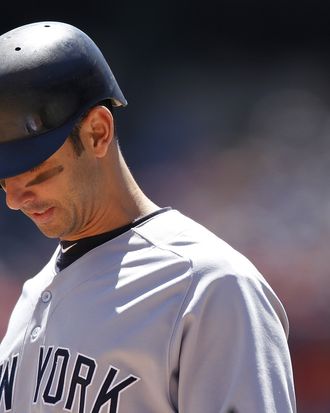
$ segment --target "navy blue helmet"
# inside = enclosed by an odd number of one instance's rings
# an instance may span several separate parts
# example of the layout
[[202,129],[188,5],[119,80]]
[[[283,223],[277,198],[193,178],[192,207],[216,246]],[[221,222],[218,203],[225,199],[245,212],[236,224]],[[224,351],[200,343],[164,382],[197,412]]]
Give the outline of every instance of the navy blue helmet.
[[113,106],[126,106],[127,102],[104,56],[91,38],[79,29],[69,24],[51,21],[28,24],[12,30],[0,36],[0,178],[5,178],[22,173],[40,164],[60,148],[71,132],[76,122],[86,110],[101,101],[107,99],[111,100]]

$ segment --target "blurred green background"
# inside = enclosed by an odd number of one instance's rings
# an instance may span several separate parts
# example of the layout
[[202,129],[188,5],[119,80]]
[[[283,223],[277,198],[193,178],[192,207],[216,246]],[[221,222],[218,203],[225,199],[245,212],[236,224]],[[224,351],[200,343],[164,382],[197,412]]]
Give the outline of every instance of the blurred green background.
[[[299,413],[330,413],[330,272],[329,268],[330,214],[330,193],[328,186],[330,171],[330,47],[329,3],[323,1],[248,1],[244,0],[210,1],[162,1],[116,2],[109,0],[90,3],[64,1],[50,2],[32,1],[23,4],[1,5],[0,32],[5,32],[17,26],[39,20],[59,20],[76,25],[92,37],[103,51],[129,103],[128,108],[116,110],[116,118],[121,147],[131,169],[144,191],[158,204],[177,208],[206,226],[250,258],[261,271],[280,297],[288,313],[291,327],[289,342],[294,370]],[[24,281],[38,271],[51,255],[58,242],[44,238],[23,215],[6,209],[2,192],[0,210],[0,337],[4,335],[9,316]]]

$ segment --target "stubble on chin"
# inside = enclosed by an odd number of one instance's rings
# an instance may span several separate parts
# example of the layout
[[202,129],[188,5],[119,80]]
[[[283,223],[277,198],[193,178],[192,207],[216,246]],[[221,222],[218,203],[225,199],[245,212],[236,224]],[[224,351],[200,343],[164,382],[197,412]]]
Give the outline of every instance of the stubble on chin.
[[55,210],[54,218],[52,222],[44,224],[39,224],[35,222],[35,224],[42,234],[48,238],[55,239],[55,238],[60,239],[65,239],[65,237],[74,232],[75,224],[74,220],[71,215],[67,211],[63,211]]

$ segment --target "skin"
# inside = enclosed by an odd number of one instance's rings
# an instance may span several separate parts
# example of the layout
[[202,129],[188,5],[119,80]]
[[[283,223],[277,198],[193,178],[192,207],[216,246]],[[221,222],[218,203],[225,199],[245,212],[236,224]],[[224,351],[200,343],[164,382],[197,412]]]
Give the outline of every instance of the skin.
[[76,240],[106,232],[127,224],[160,208],[147,198],[136,183],[123,158],[117,142],[114,138],[114,126],[111,112],[103,106],[96,106],[83,121],[80,132],[80,137],[85,149],[79,157],[75,152],[70,140],[66,140],[62,147],[38,167],[19,175],[1,180],[1,184],[6,193],[6,203],[10,209],[19,210],[33,220],[43,234],[51,238],[58,238],[62,240]]

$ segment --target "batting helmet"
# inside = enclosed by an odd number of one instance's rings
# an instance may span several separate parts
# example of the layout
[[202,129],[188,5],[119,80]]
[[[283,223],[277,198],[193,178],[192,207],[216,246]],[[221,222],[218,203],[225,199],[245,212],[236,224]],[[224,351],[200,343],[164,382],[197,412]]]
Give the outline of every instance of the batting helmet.
[[84,32],[69,24],[58,22],[38,22],[19,27],[0,36],[0,178],[5,178],[19,174],[36,166],[52,155],[65,141],[79,118],[86,110],[104,99],[111,99],[113,106],[126,106],[127,102],[117,83],[108,64],[98,47]]

